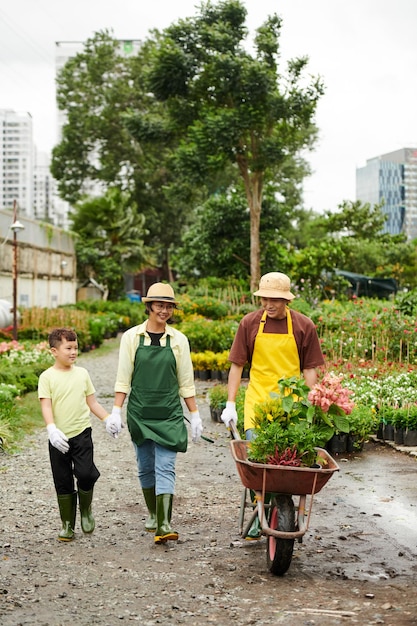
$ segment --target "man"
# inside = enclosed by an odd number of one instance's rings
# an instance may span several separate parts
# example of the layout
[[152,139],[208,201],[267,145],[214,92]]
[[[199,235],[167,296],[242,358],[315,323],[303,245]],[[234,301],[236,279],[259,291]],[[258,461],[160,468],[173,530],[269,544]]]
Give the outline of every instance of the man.
[[[279,378],[302,377],[310,388],[318,381],[316,368],[324,364],[324,360],[315,326],[309,318],[298,312],[290,310],[288,305],[295,297],[290,290],[291,284],[288,276],[278,272],[270,272],[261,277],[258,290],[253,294],[261,298],[262,309],[249,313],[241,320],[229,354],[231,365],[228,381],[228,400],[221,417],[227,427],[231,421],[237,422],[235,399],[241,383],[242,370],[247,362],[250,367],[250,380],[245,394],[244,417],[244,427],[247,440],[253,437],[254,406],[266,400],[272,392],[279,392],[278,385]],[[255,520],[258,524],[256,528],[252,528],[247,539],[260,539],[259,521]]]

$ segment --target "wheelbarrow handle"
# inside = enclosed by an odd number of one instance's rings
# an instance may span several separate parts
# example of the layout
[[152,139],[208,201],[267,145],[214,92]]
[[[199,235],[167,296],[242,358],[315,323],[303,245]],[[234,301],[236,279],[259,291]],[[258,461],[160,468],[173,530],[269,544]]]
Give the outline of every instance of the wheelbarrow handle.
[[229,428],[231,432],[233,439],[239,440],[241,439],[240,434],[234,421],[232,419],[229,423]]

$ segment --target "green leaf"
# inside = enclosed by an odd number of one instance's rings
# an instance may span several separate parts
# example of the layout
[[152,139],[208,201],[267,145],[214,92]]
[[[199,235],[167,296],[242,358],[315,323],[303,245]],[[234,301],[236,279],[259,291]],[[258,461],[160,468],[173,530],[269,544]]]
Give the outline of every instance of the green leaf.
[[292,411],[294,404],[294,399],[292,395],[288,395],[283,397],[281,403],[282,401],[282,406],[285,412],[288,414]]
[[350,429],[350,426],[348,418],[344,415],[335,415],[333,419],[335,427],[338,431],[345,433],[349,433]]

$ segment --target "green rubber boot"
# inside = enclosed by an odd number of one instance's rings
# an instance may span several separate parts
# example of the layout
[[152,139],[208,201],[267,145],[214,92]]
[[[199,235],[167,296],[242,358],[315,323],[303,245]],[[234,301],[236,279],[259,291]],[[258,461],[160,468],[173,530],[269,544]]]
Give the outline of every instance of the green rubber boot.
[[93,489],[88,491],[84,491],[79,488],[78,491],[79,505],[81,521],[81,526],[84,533],[89,534],[93,532],[95,528],[95,520],[92,514],[92,507],[91,507],[93,496]]
[[62,525],[62,529],[58,536],[58,540],[68,542],[74,540],[74,532],[76,516],[77,498],[77,492],[74,491],[72,494],[57,495]]
[[145,530],[149,532],[155,532],[157,527],[156,508],[156,503],[155,486],[148,488],[142,488],[143,495],[145,500],[149,515],[145,523]]
[[160,494],[156,496],[156,508],[157,528],[155,532],[155,544],[159,544],[164,543],[169,540],[178,540],[178,533],[172,530],[170,523],[172,512],[173,494]]
[[[252,524],[250,529],[248,533],[245,538],[246,540],[251,541],[255,541],[261,539],[262,535],[262,529],[258,515]],[[264,504],[269,504],[270,500],[270,494],[266,492],[264,500]],[[250,490],[251,498],[252,502],[256,505],[256,500],[254,491]]]

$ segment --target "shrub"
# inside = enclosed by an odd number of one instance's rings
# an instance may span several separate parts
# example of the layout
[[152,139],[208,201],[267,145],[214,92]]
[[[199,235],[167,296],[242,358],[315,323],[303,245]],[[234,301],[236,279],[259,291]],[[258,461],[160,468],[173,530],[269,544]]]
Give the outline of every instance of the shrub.
[[197,317],[185,321],[178,325],[179,330],[185,334],[190,342],[191,350],[195,352],[202,352],[209,350],[216,352],[221,352],[229,350],[234,338],[237,328],[237,322],[230,320],[221,321],[213,320],[208,320],[201,317]]
[[210,406],[214,409],[220,410],[225,408],[228,395],[227,385],[222,384],[218,384],[210,388],[208,392],[208,399]]
[[199,315],[209,319],[219,320],[227,316],[229,312],[227,304],[215,298],[207,296],[200,296],[192,299],[189,295],[181,296],[181,302],[180,307],[185,316],[195,315]]
[[379,419],[376,412],[372,406],[360,404],[356,404],[349,416],[349,421],[350,433],[355,439],[356,443],[360,444],[367,440],[370,435],[376,431]]

